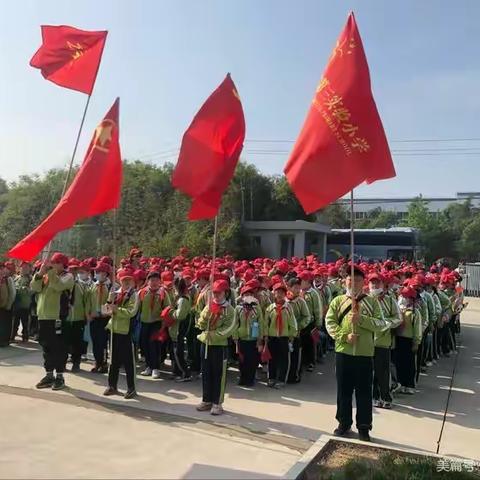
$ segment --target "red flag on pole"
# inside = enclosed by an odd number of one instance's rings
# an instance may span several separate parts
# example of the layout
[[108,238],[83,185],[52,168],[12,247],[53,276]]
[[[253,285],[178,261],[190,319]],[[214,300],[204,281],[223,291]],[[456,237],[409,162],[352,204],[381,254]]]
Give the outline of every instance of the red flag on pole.
[[61,86],[91,95],[95,82],[101,59],[108,31],[86,31],[68,26],[41,26],[42,36],[42,44],[30,61],[31,66],[40,69],[43,76],[48,80]]
[[326,69],[317,89],[305,122],[284,170],[290,186],[302,205],[306,213],[312,213],[334,201],[365,181],[370,184],[376,180],[390,178],[396,175],[384,130],[371,91],[369,70],[362,43],[353,13],[351,13],[331,55]]
[[189,220],[196,220],[212,218],[217,215],[221,202],[221,198],[233,175],[242,149],[245,136],[245,121],[241,102],[234,83],[229,73],[224,80],[205,102],[194,118],[191,124],[184,134],[178,161],[172,176],[172,186],[192,198],[192,205],[189,214]]
[[7,256],[27,261],[31,261],[56,234],[71,227],[80,220],[101,214],[111,209],[117,208],[120,202],[122,179],[122,165],[119,142],[119,100],[118,97],[110,110],[95,130],[94,134],[83,163],[69,188],[56,207],[42,223],[8,252]]

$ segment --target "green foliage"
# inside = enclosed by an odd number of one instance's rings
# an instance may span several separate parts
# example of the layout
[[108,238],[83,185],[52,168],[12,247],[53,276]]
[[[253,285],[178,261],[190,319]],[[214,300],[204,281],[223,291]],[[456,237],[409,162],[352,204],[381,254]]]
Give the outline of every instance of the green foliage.
[[350,214],[348,210],[342,205],[338,203],[333,203],[316,213],[319,222],[328,225],[332,228],[350,228]]
[[[170,181],[173,165],[169,164],[158,166],[138,161],[126,162],[124,164],[124,177],[121,206],[116,213],[116,242],[113,241],[114,212],[110,212],[101,216],[85,220],[67,232],[63,232],[55,238],[54,247],[79,257],[113,253],[115,243],[118,255],[125,255],[133,244],[140,246],[147,255],[174,256],[182,246],[187,246],[193,256],[212,252],[214,221],[188,222],[187,215],[190,205],[190,200],[172,188]],[[233,179],[223,198],[218,223],[218,255],[228,253],[240,256],[253,256],[241,227],[242,220],[265,220],[269,219],[286,220],[308,219],[289,187],[285,179],[263,175],[254,166],[240,162]],[[5,251],[26,235],[48,215],[60,198],[65,172],[53,169],[43,177],[35,176],[24,176],[9,186],[0,179],[0,249]]]

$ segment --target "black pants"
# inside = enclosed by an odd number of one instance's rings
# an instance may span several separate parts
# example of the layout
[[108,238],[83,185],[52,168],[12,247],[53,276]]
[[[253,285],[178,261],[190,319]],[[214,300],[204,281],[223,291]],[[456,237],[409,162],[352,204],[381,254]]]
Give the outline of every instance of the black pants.
[[161,343],[157,340],[151,340],[152,335],[159,331],[161,327],[161,321],[150,323],[142,323],[140,333],[140,348],[145,358],[146,366],[152,369],[159,369],[161,350]]
[[433,330],[432,341],[432,359],[437,360],[438,358],[439,353],[438,340],[438,328],[436,325]]
[[79,320],[77,321],[68,321],[64,322],[64,335],[65,343],[67,347],[67,352],[70,353],[73,364],[80,364],[82,354],[84,350],[84,331],[86,322]]
[[458,315],[452,315],[448,323],[448,327],[450,332],[449,338],[450,336],[451,346],[452,350],[457,350],[456,339],[456,334],[458,329],[459,331],[459,322]]
[[356,405],[356,423],[357,429],[372,429],[372,393],[373,371],[373,361],[372,357],[358,356],[354,356],[341,353],[336,353],[337,406],[336,418],[340,425],[347,427],[351,426],[353,422],[352,417],[352,396],[355,391]]
[[185,345],[186,335],[188,328],[188,320],[183,320],[185,321],[180,322],[178,329],[178,334],[176,339],[172,339],[170,351],[170,356],[172,361],[173,373],[176,377],[178,376],[186,378],[190,378],[190,370],[188,365],[185,359]]
[[108,318],[97,317],[93,319],[90,323],[90,332],[92,343],[92,348],[95,360],[96,366],[101,366],[106,364],[106,353],[108,344],[109,332],[105,328],[108,323]]
[[18,309],[14,311],[13,318],[14,316],[12,335],[11,339],[14,340],[18,333],[18,329],[21,322],[22,328],[22,339],[27,342],[29,338],[29,325],[30,309],[28,308],[23,309]]
[[56,320],[45,320],[39,319],[39,342],[43,349],[44,367],[47,373],[55,371],[58,374],[64,373],[67,359],[67,349],[65,343],[63,321],[61,329],[56,328]]
[[416,354],[412,351],[413,343],[413,339],[404,337],[396,336],[396,350],[395,355],[397,374],[397,379],[399,384],[405,387],[414,388],[415,386],[416,362]]
[[374,363],[373,392],[373,398],[376,400],[381,400],[387,402],[392,402],[392,398],[390,392],[390,348],[376,347],[375,346]]
[[302,365],[302,345],[300,337],[296,337],[293,341],[293,351],[290,355],[290,367],[288,376],[287,383],[298,383],[301,381]]
[[257,346],[257,340],[238,340],[238,348],[241,355],[239,355],[239,368],[240,372],[239,385],[246,386],[253,386],[255,382],[256,369],[257,369],[260,359]]
[[120,368],[123,366],[126,372],[127,386],[128,390],[135,390],[135,365],[133,344],[131,334],[122,335],[122,334],[113,333],[113,343],[111,351],[111,362],[108,374],[108,383],[110,387],[117,388]]
[[314,365],[316,362],[316,349],[315,345],[311,336],[311,332],[314,326],[314,323],[311,323],[305,327],[301,332],[302,353],[303,359],[303,363],[305,366]]
[[290,355],[288,341],[289,341],[288,337],[269,337],[268,342],[268,347],[272,357],[268,365],[268,379],[278,382],[286,383],[288,377],[290,366]]
[[38,317],[32,313],[31,315],[29,329],[29,334],[32,336],[37,335],[39,330],[38,319]]
[[2,308],[0,311],[0,347],[4,347],[9,345],[11,339],[12,333],[12,323],[13,321],[12,312],[8,310]]
[[207,351],[207,358],[205,358],[205,353],[206,347],[202,342],[201,349],[202,377],[203,394],[202,399],[206,403],[223,404],[226,382],[227,360],[227,347],[221,346],[215,346],[209,345]]
[[189,327],[187,333],[187,343],[188,361],[192,372],[199,373],[201,369],[201,343],[197,337],[202,331],[195,326],[195,319],[193,314],[191,314],[189,322]]

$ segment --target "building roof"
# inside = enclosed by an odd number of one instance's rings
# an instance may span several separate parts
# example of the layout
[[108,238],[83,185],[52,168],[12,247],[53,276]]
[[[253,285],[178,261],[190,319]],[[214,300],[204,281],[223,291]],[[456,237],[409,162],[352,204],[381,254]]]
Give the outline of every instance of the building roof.
[[295,221],[247,221],[243,223],[244,227],[249,230],[254,230],[287,231],[306,231],[322,233],[330,233],[330,227],[324,224],[313,222],[309,222],[302,220],[297,220]]
[[[389,228],[375,228],[367,229],[355,228],[353,232],[364,233],[389,233],[387,232],[396,233],[413,233],[417,231],[417,228],[405,227],[391,227]],[[350,232],[350,229],[332,229],[331,232],[334,233],[343,233]]]

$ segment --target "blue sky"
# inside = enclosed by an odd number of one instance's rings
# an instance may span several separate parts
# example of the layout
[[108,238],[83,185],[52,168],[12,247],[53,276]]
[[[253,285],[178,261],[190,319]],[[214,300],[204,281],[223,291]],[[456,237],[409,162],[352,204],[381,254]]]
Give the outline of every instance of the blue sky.
[[[478,53],[478,25],[480,2],[473,0],[404,1],[236,0],[114,1],[20,0],[3,4],[0,19],[0,57],[3,65],[0,80],[0,176],[12,180],[25,173],[41,173],[52,167],[65,165],[69,159],[86,97],[82,94],[58,87],[44,80],[38,71],[28,66],[29,60],[41,42],[39,25],[44,24],[67,24],[86,29],[109,29],[109,35],[76,162],[81,161],[93,129],[117,96],[121,96],[121,141],[124,158],[143,158],[154,163],[173,161],[183,132],[204,100],[230,70],[241,96],[247,121],[247,141],[243,158],[267,173],[281,173],[292,143],[258,143],[250,140],[295,140],[330,52],[345,22],[348,11],[354,9],[369,63],[375,97],[393,152],[404,149],[418,152],[394,156],[398,177],[358,188],[359,196],[449,195],[459,191],[480,191],[480,154],[460,155],[464,152],[480,152],[480,142],[400,143],[396,140],[424,139],[480,138],[480,59]],[[445,151],[439,156],[418,149],[474,148],[470,150]],[[270,150],[274,154],[252,154],[261,149]]]

